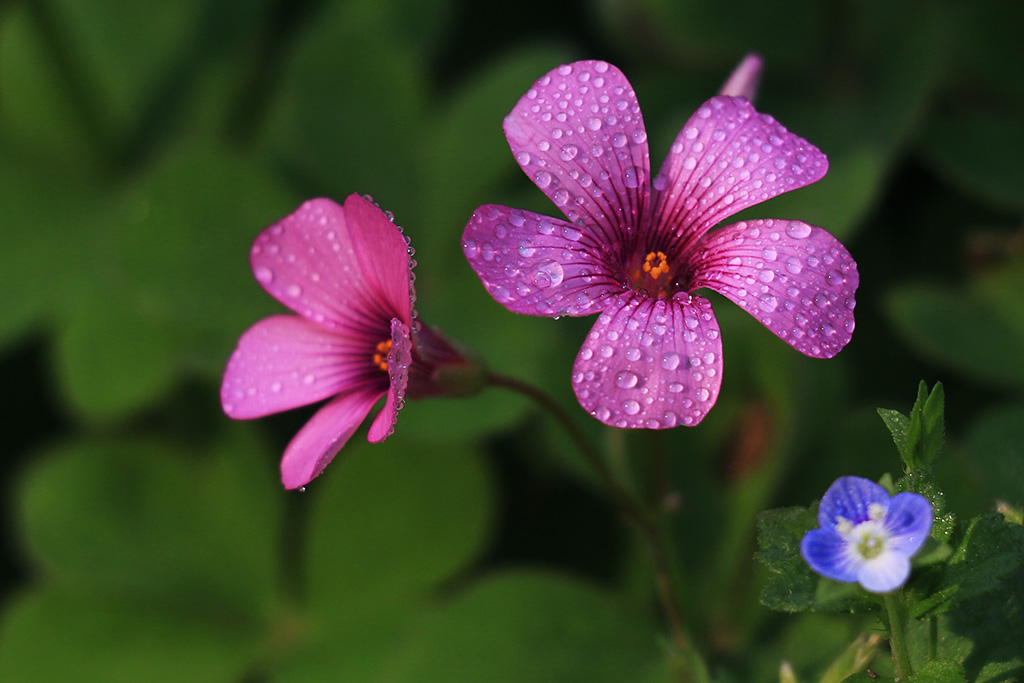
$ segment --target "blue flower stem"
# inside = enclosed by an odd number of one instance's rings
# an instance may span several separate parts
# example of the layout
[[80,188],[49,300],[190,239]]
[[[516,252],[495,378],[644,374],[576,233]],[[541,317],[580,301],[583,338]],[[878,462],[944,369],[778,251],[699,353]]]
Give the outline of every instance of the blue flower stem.
[[673,644],[678,651],[676,660],[682,662],[676,677],[680,682],[706,683],[710,680],[705,663],[691,645],[682,621],[669,555],[659,520],[637,501],[627,489],[623,487],[590,441],[565,410],[543,390],[513,377],[489,372],[487,383],[492,386],[502,387],[524,395],[535,402],[564,428],[588,464],[608,491],[626,520],[633,526],[647,550],[652,564],[657,591]]
[[909,615],[902,590],[883,594],[884,621],[895,666],[895,681],[906,680],[913,672],[906,636],[907,626]]

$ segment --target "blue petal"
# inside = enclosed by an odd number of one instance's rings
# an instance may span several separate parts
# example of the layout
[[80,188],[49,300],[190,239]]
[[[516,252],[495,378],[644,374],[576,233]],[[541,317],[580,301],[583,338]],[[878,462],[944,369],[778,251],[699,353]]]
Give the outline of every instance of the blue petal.
[[885,489],[876,483],[864,478],[852,476],[845,476],[836,480],[829,488],[823,497],[818,512],[818,523],[823,528],[834,528],[838,517],[845,518],[855,525],[868,519],[868,509],[873,502],[887,506],[889,497]]
[[861,564],[856,579],[865,590],[875,593],[888,593],[901,587],[906,581],[910,572],[910,562],[907,556],[897,552],[892,551],[887,547],[886,551],[871,560]]
[[919,494],[908,492],[904,492],[895,495],[891,500],[882,525],[890,537],[886,544],[887,548],[909,558],[918,552],[927,539],[933,522],[933,510],[928,500]]
[[843,582],[851,583],[857,581],[862,562],[855,554],[849,552],[849,544],[839,535],[828,529],[814,529],[806,533],[801,542],[801,554],[813,571],[828,578]]

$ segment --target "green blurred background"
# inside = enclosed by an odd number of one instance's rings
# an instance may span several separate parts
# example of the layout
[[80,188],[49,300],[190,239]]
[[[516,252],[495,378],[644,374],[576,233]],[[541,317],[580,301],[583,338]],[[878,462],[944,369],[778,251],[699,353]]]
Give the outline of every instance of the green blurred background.
[[[277,482],[278,455],[312,410],[234,424],[219,412],[219,375],[240,333],[260,317],[280,310],[250,276],[247,250],[259,231],[310,197],[368,193],[404,227],[417,251],[417,308],[423,319],[481,353],[496,369],[538,384],[559,398],[632,486],[644,491],[648,452],[665,452],[679,508],[671,516],[690,626],[721,681],[772,681],[783,658],[810,678],[868,624],[831,617],[773,615],[756,602],[764,578],[754,559],[754,516],[767,507],[808,503],[841,474],[877,477],[900,468],[876,405],[908,411],[920,379],[946,385],[948,445],[939,470],[952,510],[966,514],[1024,502],[1024,65],[1021,6],[1004,2],[582,0],[505,3],[400,0],[0,0],[0,379],[3,413],[0,681],[665,681],[662,629],[644,556],[553,421],[520,398],[491,389],[473,399],[410,403],[387,443],[368,447],[362,431],[306,493],[284,492]],[[716,299],[727,368],[719,404],[700,427],[653,434],[608,431],[578,409],[569,387],[570,364],[593,319],[553,320],[512,315],[491,300],[461,256],[460,232],[478,204],[499,203],[554,214],[555,209],[518,169],[501,133],[501,119],[535,79],[567,60],[601,58],[620,66],[638,92],[656,166],[683,122],[749,50],[761,52],[767,65],[757,105],[824,150],[832,166],[823,182],[747,211],[750,216],[797,218],[828,228],[845,243],[861,266],[856,332],[850,346],[832,362],[804,359],[727,301]]]

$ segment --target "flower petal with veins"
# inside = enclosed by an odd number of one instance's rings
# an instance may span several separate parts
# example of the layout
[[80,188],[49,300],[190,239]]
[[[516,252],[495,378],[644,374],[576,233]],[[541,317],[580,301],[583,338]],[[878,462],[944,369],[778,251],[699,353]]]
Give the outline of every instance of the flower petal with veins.
[[698,297],[674,300],[644,298],[636,294],[628,294],[600,315],[577,356],[573,370],[573,388],[582,407],[599,420],[612,426],[659,429],[700,423],[717,398],[722,378],[722,349],[718,325],[708,300]]
[[827,358],[834,356],[849,342],[855,326],[853,312],[859,277],[855,262],[839,241],[828,232],[802,222],[764,219],[728,225],[717,230],[702,244],[692,282],[695,287],[705,286],[728,297],[798,351],[812,357]]

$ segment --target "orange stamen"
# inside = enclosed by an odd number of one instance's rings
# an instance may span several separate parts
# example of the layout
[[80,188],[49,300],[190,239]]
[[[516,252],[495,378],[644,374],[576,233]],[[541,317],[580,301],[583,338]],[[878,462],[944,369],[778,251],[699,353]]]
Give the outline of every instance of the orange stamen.
[[669,272],[669,266],[666,254],[660,251],[655,252],[650,252],[645,258],[642,268],[644,272],[649,274],[652,279],[658,279],[661,275]]
[[388,370],[388,356],[392,346],[392,340],[385,340],[376,345],[375,352],[372,357],[373,362],[380,370],[387,372]]

